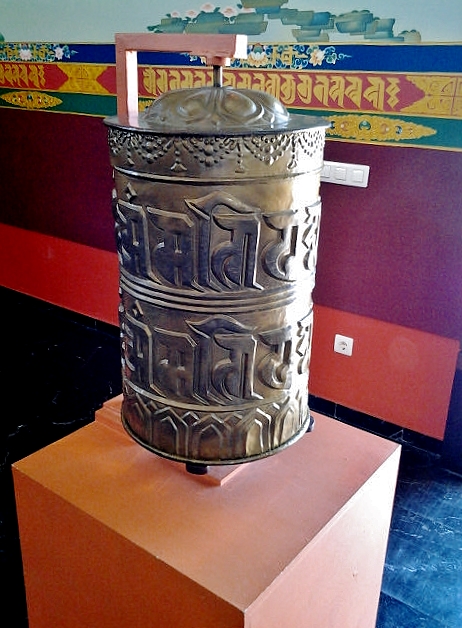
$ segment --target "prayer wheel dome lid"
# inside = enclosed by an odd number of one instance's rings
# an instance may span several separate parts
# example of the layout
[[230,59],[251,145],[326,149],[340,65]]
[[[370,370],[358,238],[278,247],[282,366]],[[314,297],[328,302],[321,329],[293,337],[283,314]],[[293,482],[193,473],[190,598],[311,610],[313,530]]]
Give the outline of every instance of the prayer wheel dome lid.
[[163,133],[204,134],[224,135],[229,133],[238,134],[266,133],[271,131],[292,130],[316,126],[326,126],[325,121],[304,115],[291,116],[283,104],[271,95],[257,90],[212,86],[187,89],[174,90],[160,95],[139,117],[139,126]]

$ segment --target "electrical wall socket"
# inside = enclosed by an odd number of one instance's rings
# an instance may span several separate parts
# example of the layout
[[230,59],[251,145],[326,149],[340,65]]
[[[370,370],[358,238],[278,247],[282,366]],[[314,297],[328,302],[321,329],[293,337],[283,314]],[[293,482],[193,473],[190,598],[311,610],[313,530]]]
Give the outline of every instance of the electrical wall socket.
[[334,340],[334,352],[342,354],[346,356],[350,356],[352,355],[354,339],[340,334],[336,334]]
[[359,187],[367,187],[370,167],[365,165],[346,163],[328,161],[324,161],[323,168],[321,172],[321,181],[343,185]]

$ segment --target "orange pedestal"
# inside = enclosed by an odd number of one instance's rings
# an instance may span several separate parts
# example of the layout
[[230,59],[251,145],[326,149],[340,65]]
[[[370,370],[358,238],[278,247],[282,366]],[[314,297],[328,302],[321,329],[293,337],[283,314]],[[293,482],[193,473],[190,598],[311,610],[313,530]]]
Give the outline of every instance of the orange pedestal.
[[151,626],[158,628],[374,628],[400,453],[400,446],[317,414],[315,430],[280,454],[235,468],[218,469],[209,477],[187,475],[183,465],[159,458],[139,446],[121,430],[117,416],[120,399],[114,399],[98,412],[94,423],[16,463],[13,468],[30,628],[144,628]]

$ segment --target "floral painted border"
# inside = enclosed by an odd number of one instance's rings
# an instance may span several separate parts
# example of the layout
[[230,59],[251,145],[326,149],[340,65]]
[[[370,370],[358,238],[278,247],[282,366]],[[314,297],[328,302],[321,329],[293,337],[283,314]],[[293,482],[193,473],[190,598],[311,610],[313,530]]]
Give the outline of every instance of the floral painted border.
[[317,45],[302,44],[294,45],[250,44],[248,48],[248,58],[244,60],[238,59],[234,59],[231,63],[231,67],[236,68],[250,68],[254,67],[276,69],[289,69],[294,70],[311,69],[325,65],[334,65],[346,59],[351,58],[351,55],[337,51],[336,47],[331,45],[322,48]]
[[49,43],[30,43],[0,42],[0,61],[17,62],[52,62],[56,61],[61,62],[65,60],[70,60],[77,52],[71,49],[69,45],[65,44]]
[[[327,46],[321,49],[318,45],[254,44],[248,44],[248,56],[247,60],[234,59],[230,66],[236,68],[262,67],[278,69],[290,69],[297,70],[309,68],[320,67],[324,64],[333,65],[352,56],[338,51],[335,46]],[[70,61],[79,51],[67,44],[45,43],[26,43],[0,42],[0,61],[42,63]],[[179,53],[183,56],[189,58],[190,62],[204,64],[199,58],[185,53]]]

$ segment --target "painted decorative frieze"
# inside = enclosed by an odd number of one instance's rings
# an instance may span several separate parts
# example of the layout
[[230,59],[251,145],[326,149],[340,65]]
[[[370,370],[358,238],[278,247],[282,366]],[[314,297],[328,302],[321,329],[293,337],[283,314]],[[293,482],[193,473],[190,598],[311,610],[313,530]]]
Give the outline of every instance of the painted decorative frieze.
[[[340,141],[378,143],[462,151],[462,44],[425,45],[325,44],[315,43],[249,43],[247,60],[235,60],[224,72],[223,79],[226,86],[264,91],[281,101],[290,111],[327,118],[332,123],[326,137]],[[0,107],[83,114],[103,117],[116,114],[115,46],[109,44],[24,43],[0,41]],[[199,58],[185,54],[139,53],[139,101],[141,110],[166,91],[209,85],[212,81],[212,73]]]

